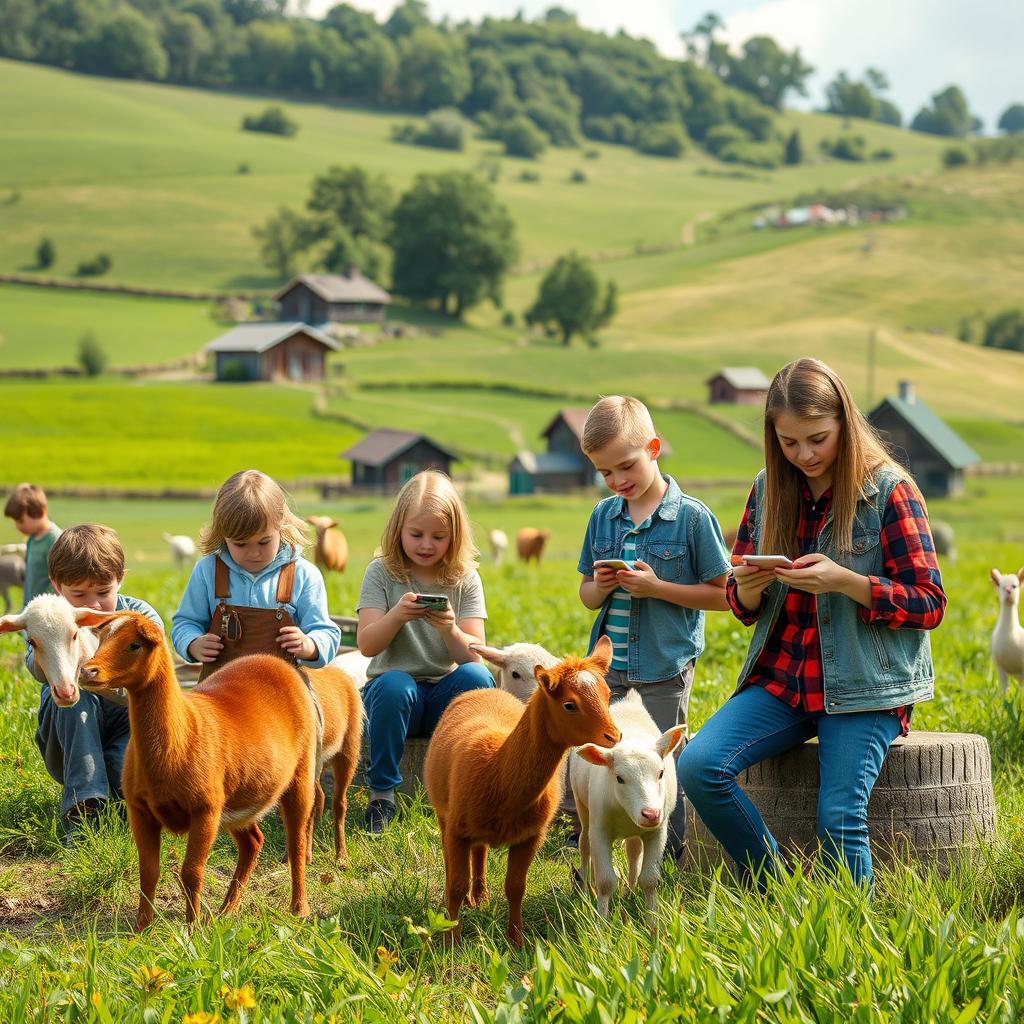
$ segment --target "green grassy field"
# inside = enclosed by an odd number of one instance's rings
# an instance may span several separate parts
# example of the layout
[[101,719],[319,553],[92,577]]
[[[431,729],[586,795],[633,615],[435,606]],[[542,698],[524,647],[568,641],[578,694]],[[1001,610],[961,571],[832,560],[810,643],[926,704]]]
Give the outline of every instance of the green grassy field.
[[[283,103],[301,129],[291,141],[240,131],[241,118],[266,104],[262,98],[84,76],[6,60],[0,64],[0,118],[7,157],[0,168],[0,193],[5,229],[0,240],[0,269],[11,271],[32,265],[40,235],[51,235],[58,249],[57,275],[70,275],[79,261],[103,249],[114,257],[110,280],[169,287],[220,288],[266,287],[275,283],[261,264],[249,230],[283,205],[301,206],[313,176],[335,163],[358,163],[387,174],[399,189],[408,184],[414,172],[473,167],[498,149],[493,143],[473,140],[462,154],[407,147],[389,141],[390,125],[407,117],[323,104]],[[525,262],[548,261],[572,246],[588,253],[630,250],[636,245],[679,241],[684,225],[699,215],[820,186],[840,186],[877,171],[901,175],[935,167],[942,141],[873,124],[857,123],[872,149],[885,145],[896,152],[895,160],[861,166],[835,162],[757,173],[747,180],[696,173],[722,167],[695,150],[683,161],[646,158],[622,147],[586,144],[601,154],[598,160],[583,160],[582,150],[550,149],[536,165],[504,158],[497,190],[518,224]],[[842,122],[824,115],[790,114],[781,119],[785,128],[800,126],[808,153],[822,135],[839,135]],[[542,180],[534,185],[517,180],[526,165],[538,171]],[[583,168],[589,179],[584,186],[568,181],[573,169]],[[249,174],[236,172],[241,163],[249,164]]]
[[[636,896],[620,894],[607,924],[569,886],[570,857],[556,828],[531,871],[525,907],[527,946],[519,953],[504,944],[503,853],[489,860],[490,905],[463,913],[464,943],[453,953],[428,940],[442,896],[443,871],[435,819],[421,798],[408,806],[402,823],[381,841],[369,841],[359,828],[366,795],[355,791],[347,825],[353,865],[343,873],[330,860],[327,822],[320,828],[309,882],[315,917],[304,924],[289,920],[280,824],[267,820],[268,841],[237,917],[185,930],[173,869],[185,852],[182,840],[165,840],[157,924],[141,937],[131,934],[137,878],[134,846],[124,825],[112,815],[89,842],[71,851],[60,847],[56,818],[57,787],[44,773],[32,739],[37,688],[19,673],[20,643],[0,640],[0,698],[7,710],[0,733],[0,920],[0,1020],[11,1021],[179,1022],[198,1012],[227,1021],[488,1022],[778,1021],[889,1022],[1014,1021],[1024,1007],[1024,932],[1017,907],[1024,888],[1024,748],[1019,697],[1001,704],[988,660],[987,638],[996,610],[986,570],[1019,560],[1021,538],[999,541],[1009,505],[1021,501],[1020,482],[1001,480],[983,490],[975,480],[962,507],[976,531],[962,536],[959,562],[942,567],[950,602],[945,621],[933,635],[938,698],[915,709],[913,728],[980,732],[991,742],[999,816],[997,838],[983,857],[954,866],[948,878],[907,865],[879,869],[873,902],[821,874],[797,878],[763,899],[703,873],[668,871],[659,892],[658,932],[648,934]],[[539,568],[483,566],[490,641],[533,639],[557,651],[582,650],[591,616],[576,599],[575,549],[586,506],[549,500],[473,507],[478,525],[514,525],[517,512],[552,516],[552,557]],[[731,690],[749,636],[730,617],[714,613],[691,707],[692,726],[698,727]],[[149,504],[65,505],[54,512],[86,512],[116,524],[130,549],[149,540],[156,513]],[[353,570],[333,592],[354,594],[358,569],[384,512],[381,503],[341,509],[354,543]],[[168,614],[184,580],[154,561],[131,567],[130,588]],[[233,865],[231,844],[219,840],[207,876],[206,905],[216,908]],[[174,506],[167,517],[183,527],[199,507]],[[721,515],[734,496],[710,491],[704,496]],[[932,512],[953,520],[955,502],[935,502]]]

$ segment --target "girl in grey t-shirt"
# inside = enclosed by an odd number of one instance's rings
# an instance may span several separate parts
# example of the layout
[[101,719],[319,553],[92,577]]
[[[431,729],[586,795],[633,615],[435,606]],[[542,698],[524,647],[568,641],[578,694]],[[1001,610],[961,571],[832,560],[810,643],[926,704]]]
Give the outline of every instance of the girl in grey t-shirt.
[[[383,534],[380,557],[372,560],[364,575],[358,605],[358,643],[360,651],[371,659],[363,698],[369,725],[369,775],[370,797],[365,819],[368,832],[379,834],[396,814],[395,789],[402,781],[399,766],[406,738],[430,736],[446,707],[457,695],[468,690],[494,686],[491,674],[468,645],[485,642],[484,623],[486,611],[469,522],[462,500],[448,476],[430,469],[414,476],[402,487]],[[423,602],[424,595],[446,598],[445,602]]]

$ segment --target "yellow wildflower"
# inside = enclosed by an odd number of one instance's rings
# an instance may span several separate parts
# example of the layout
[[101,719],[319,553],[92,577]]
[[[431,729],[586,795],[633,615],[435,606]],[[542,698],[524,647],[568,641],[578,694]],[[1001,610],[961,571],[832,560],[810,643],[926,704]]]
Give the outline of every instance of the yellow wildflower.
[[225,992],[226,986],[221,989],[225,1005],[231,1010],[235,1010],[240,1008],[247,1009],[255,1008],[256,1004],[252,987],[248,984],[240,988],[231,989]]
[[219,1024],[220,1020],[219,1014],[213,1014],[203,1011],[198,1011],[194,1013],[186,1014],[182,1019],[182,1024]]
[[173,976],[168,972],[159,966],[148,966],[142,965],[134,973],[135,981],[148,993],[156,992],[174,982]]

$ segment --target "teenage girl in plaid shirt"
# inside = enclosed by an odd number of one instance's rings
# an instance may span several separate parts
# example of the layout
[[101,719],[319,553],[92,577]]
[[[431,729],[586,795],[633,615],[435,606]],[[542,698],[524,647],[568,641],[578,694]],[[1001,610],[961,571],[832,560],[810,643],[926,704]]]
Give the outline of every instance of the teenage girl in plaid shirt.
[[932,697],[934,677],[928,631],[940,624],[946,603],[923,498],[853,403],[846,385],[829,367],[815,359],[799,359],[778,371],[768,391],[764,420],[765,467],[752,486],[733,552],[733,563],[752,553],[789,555],[792,567],[769,569],[736,563],[726,591],[733,614],[755,629],[735,693],[686,746],[677,763],[680,783],[701,817],[743,871],[763,886],[764,873],[777,870],[779,850],[759,813],[735,780],[741,770],[818,736],[820,783],[817,823],[824,859],[832,866],[845,864],[856,882],[871,887],[872,867],[867,825],[868,799],[892,740],[907,733],[913,704]]

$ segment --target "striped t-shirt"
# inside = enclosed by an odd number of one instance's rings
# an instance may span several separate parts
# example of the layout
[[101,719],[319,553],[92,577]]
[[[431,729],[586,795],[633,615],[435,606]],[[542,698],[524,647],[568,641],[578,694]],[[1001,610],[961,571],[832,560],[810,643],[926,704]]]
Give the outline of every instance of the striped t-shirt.
[[[628,591],[619,586],[612,593],[604,628],[613,646],[611,668],[623,671],[628,671],[628,643],[629,623],[632,599]],[[636,536],[638,532],[650,526],[652,517],[648,517],[641,525],[630,530],[624,535],[621,558],[632,564],[636,558]],[[623,511],[623,515],[628,520],[628,512]]]

